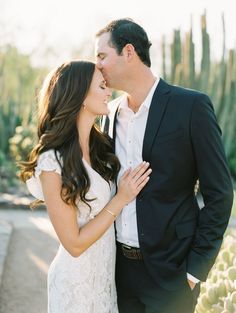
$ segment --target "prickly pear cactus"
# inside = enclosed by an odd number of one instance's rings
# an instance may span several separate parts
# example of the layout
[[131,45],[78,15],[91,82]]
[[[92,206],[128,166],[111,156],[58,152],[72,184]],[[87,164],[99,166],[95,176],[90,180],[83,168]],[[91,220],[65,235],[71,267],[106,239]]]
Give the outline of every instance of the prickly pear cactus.
[[232,236],[228,235],[224,240],[221,249],[217,258],[215,264],[209,274],[208,278],[206,282],[201,284],[201,291],[195,313],[236,313],[236,238]]

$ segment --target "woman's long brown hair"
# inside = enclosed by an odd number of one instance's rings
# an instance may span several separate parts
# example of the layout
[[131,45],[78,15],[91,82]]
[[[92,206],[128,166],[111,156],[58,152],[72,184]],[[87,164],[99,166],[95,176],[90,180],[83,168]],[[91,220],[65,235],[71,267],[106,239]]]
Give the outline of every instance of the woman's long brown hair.
[[[87,204],[93,199],[87,199],[86,195],[90,187],[90,180],[82,160],[82,151],[79,142],[79,136],[76,123],[78,114],[87,95],[90,87],[95,69],[95,64],[87,61],[72,61],[63,64],[55,71],[50,74],[46,79],[42,88],[39,99],[39,108],[38,143],[30,153],[28,161],[20,163],[21,169],[20,177],[24,182],[34,174],[35,169],[40,154],[51,149],[55,150],[55,156],[61,167],[62,184],[61,195],[64,202],[75,207],[78,198]],[[112,146],[107,136],[100,132],[100,131],[94,124],[90,134],[90,157],[92,167],[107,181],[115,181],[120,167],[117,157],[114,155]],[[59,152],[62,162],[58,158],[56,152]],[[32,206],[34,206],[39,202],[35,201]]]

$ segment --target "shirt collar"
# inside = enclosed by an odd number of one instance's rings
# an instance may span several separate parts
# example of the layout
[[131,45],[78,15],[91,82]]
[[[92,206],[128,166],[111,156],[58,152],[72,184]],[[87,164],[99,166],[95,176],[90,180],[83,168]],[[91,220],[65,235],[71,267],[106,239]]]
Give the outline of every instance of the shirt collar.
[[[146,97],[142,104],[141,104],[138,112],[142,110],[144,108],[148,110],[149,110],[151,103],[153,95],[160,80],[159,76],[158,78],[157,76],[156,79],[154,83]],[[128,104],[127,95],[125,94],[122,99],[119,106],[119,110],[122,109],[126,109],[128,108]]]

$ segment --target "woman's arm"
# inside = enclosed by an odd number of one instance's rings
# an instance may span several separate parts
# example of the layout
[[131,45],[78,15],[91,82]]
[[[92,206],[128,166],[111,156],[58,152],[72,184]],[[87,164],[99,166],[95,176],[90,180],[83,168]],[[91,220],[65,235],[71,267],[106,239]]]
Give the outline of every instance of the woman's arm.
[[50,219],[60,241],[66,250],[74,257],[78,257],[88,248],[101,237],[112,224],[117,216],[125,205],[133,200],[148,181],[151,169],[148,169],[149,163],[144,162],[133,170],[127,170],[120,180],[117,193],[106,206],[102,209],[98,215],[81,228],[79,227],[77,219],[77,212],[73,207],[66,204],[61,198],[61,176],[54,172],[43,171],[40,176],[41,183],[45,201]]

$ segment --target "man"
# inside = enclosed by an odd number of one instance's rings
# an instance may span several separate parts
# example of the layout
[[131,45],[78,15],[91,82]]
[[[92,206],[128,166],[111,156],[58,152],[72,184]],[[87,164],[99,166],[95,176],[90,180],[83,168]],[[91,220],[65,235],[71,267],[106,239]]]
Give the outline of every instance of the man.
[[[126,206],[116,221],[117,243],[117,259],[116,278],[119,313],[189,313],[194,311],[199,291],[199,281],[205,281],[220,248],[223,235],[227,226],[231,211],[233,195],[230,176],[221,140],[221,134],[210,99],[202,93],[170,85],[152,74],[149,51],[151,44],[144,29],[129,18],[113,21],[97,33],[96,53],[98,67],[101,71],[109,87],[127,92],[110,104],[110,119],[105,121],[105,127],[109,126],[109,135],[114,139],[115,151],[121,162],[121,173],[128,167],[134,167],[143,160],[150,162],[152,173],[148,184],[133,202]],[[198,178],[205,205],[200,211],[194,191],[194,187]]]

